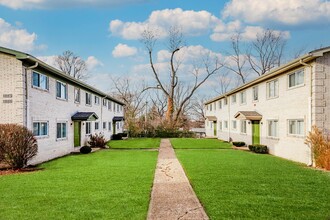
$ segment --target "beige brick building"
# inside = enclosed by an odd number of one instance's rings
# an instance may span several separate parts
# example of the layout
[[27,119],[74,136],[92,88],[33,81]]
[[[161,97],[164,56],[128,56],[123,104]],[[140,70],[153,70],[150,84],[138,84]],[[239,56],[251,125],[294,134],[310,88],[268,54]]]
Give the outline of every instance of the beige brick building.
[[325,48],[313,51],[273,70],[266,74],[227,93],[214,98],[205,103],[206,111],[206,119],[205,123],[206,135],[229,141],[243,141],[247,144],[257,143],[267,145],[271,154],[295,161],[307,164],[311,164],[311,152],[309,147],[305,143],[305,139],[311,129],[312,125],[316,125],[326,132],[330,132],[330,47]]
[[108,140],[112,134],[122,132],[123,118],[123,103],[92,87],[63,73],[28,54],[0,47],[0,123],[14,123],[23,125],[32,130],[38,141],[38,155],[29,163],[37,163],[49,160],[72,152],[75,146],[81,146],[87,143],[90,134],[102,132]]

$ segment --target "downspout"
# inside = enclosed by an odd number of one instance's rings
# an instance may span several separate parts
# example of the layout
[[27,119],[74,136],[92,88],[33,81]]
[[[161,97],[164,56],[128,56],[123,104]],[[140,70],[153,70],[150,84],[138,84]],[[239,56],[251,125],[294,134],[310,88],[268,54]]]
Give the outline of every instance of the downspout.
[[28,78],[27,76],[28,72],[26,71],[31,70],[37,67],[38,67],[39,63],[37,62],[35,62],[35,64],[26,68],[25,71],[24,75],[25,79],[25,97],[26,101],[25,118],[25,127],[26,127],[32,130],[32,126],[30,127],[29,128],[28,123],[29,125],[28,120],[29,122],[28,118],[30,114],[29,109],[30,109],[30,105],[28,91]]
[[228,112],[228,140],[230,143],[231,139],[231,132],[230,134],[231,129],[231,125],[230,114],[230,101],[228,97],[229,96],[225,96],[226,100],[227,98]]
[[[306,63],[301,59],[300,58],[299,63],[302,65],[310,68],[310,88],[308,100],[308,110],[309,116],[308,129],[309,133],[312,129],[312,78],[313,76],[312,65]],[[310,160],[308,165],[311,166],[313,166],[314,161],[313,160],[314,154],[313,156],[312,148],[310,148]]]

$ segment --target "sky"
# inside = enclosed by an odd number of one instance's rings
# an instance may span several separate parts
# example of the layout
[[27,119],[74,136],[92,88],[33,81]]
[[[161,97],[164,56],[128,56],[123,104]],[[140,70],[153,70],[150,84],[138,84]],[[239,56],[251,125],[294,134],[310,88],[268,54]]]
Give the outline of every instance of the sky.
[[[183,58],[181,78],[185,79],[186,74],[192,69],[192,61],[206,54],[211,54],[217,57],[225,58],[230,52],[230,37],[237,32],[241,33],[242,41],[248,43],[255,39],[257,33],[267,29],[272,29],[282,33],[287,41],[285,55],[288,60],[298,51],[302,50],[306,52],[323,47],[330,46],[330,2],[325,0],[230,0],[226,1],[214,0],[78,0],[0,0],[0,46],[7,47],[31,54],[52,65],[55,56],[69,49],[86,60],[90,77],[85,82],[106,92],[111,90],[111,78],[126,77],[136,84],[143,81],[150,86],[155,85],[148,63],[148,54],[140,40],[142,31],[149,27],[157,31],[159,40],[154,52],[154,59],[157,67],[166,77],[169,57],[164,41],[167,35],[168,28],[175,26],[180,28],[185,38],[185,47],[178,56]],[[217,86],[216,78],[213,78],[200,89],[212,95],[217,94],[213,88]]]

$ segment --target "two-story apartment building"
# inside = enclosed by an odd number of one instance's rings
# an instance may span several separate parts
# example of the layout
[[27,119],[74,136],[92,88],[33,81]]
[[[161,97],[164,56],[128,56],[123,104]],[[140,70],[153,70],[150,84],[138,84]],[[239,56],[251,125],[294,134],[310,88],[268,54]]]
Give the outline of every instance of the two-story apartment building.
[[229,141],[243,141],[247,144],[262,144],[267,145],[271,154],[292,160],[308,164],[312,162],[310,147],[305,143],[305,139],[311,129],[312,125],[314,125],[326,132],[330,132],[330,47],[317,50],[311,52],[275,69],[264,75],[231,91],[210,100],[205,103],[206,111],[206,119],[205,124],[207,136],[221,139]]
[[107,140],[113,134],[122,132],[123,120],[123,103],[96,89],[54,68],[29,54],[0,47],[0,123],[14,123],[26,126],[28,129],[32,130],[38,142],[38,155],[29,163],[38,163],[71,153],[75,147],[87,144],[90,134],[102,132]]

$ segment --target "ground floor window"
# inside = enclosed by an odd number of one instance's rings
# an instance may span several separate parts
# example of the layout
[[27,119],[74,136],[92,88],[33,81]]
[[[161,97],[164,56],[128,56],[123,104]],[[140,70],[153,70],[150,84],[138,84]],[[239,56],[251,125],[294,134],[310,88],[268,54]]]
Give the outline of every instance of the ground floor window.
[[224,129],[228,129],[228,121],[224,121]]
[[233,120],[232,123],[232,129],[235,130],[237,129],[237,121]]
[[304,120],[302,119],[291,119],[293,120],[289,120],[289,134],[292,135],[303,135],[304,133]]
[[244,120],[242,121],[241,122],[241,131],[240,129],[241,133],[247,134],[245,133],[247,133],[246,130],[246,121]]
[[219,130],[222,130],[222,121],[219,121]]
[[91,122],[86,122],[86,135],[89,134],[91,134]]
[[48,122],[33,122],[33,135],[38,137],[47,136],[48,136]]
[[268,120],[268,136],[271,137],[278,137],[278,120]]
[[103,129],[104,129],[108,128],[105,126],[107,126],[107,122],[103,122]]
[[120,122],[116,122],[117,128],[118,130],[120,127]]
[[57,123],[57,139],[62,139],[67,137],[67,123],[65,122],[60,122],[62,123]]
[[98,130],[99,128],[99,122],[95,122],[95,130]]
[[111,122],[109,122],[108,125],[108,130],[111,131]]

